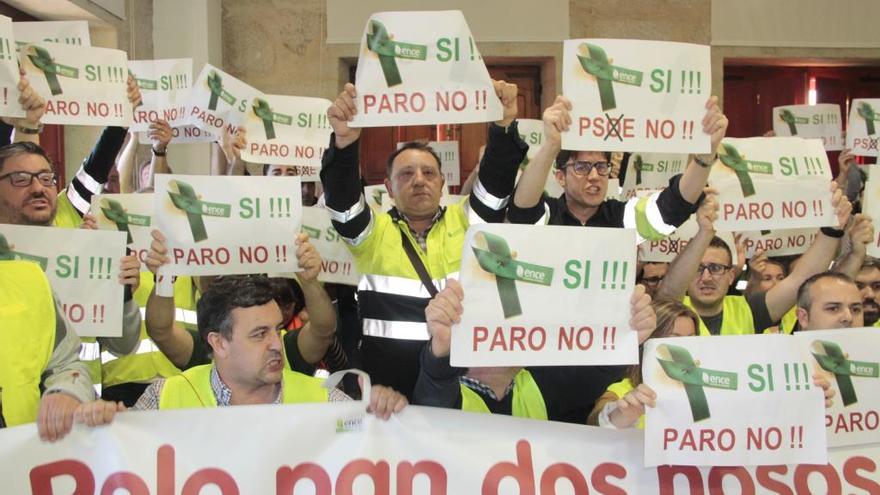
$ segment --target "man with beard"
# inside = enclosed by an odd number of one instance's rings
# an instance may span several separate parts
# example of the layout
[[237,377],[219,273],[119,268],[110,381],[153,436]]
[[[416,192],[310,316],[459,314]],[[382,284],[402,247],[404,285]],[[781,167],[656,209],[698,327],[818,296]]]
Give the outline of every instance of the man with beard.
[[856,285],[861,294],[864,313],[864,325],[869,326],[880,327],[880,299],[880,261],[876,258],[867,258],[855,278]]

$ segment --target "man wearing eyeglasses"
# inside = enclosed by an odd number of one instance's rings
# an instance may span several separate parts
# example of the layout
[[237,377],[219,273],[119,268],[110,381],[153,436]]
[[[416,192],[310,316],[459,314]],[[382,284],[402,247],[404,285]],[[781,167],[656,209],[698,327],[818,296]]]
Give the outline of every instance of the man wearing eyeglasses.
[[[542,218],[550,225],[561,225],[635,228],[640,241],[661,239],[669,235],[695,211],[707,182],[711,166],[716,160],[716,150],[726,131],[728,120],[721,112],[714,96],[707,101],[705,117],[702,122],[703,132],[711,136],[711,154],[693,155],[685,172],[672,178],[664,191],[642,198],[634,198],[628,201],[606,200],[611,154],[597,151],[570,151],[561,149],[561,133],[569,130],[571,123],[571,102],[563,96],[557,96],[556,102],[543,113],[544,129],[544,143],[523,173],[516,190],[513,203],[508,209],[508,219],[513,223],[535,223]],[[551,165],[555,161],[556,179],[565,191],[559,198],[542,197],[545,181]]]

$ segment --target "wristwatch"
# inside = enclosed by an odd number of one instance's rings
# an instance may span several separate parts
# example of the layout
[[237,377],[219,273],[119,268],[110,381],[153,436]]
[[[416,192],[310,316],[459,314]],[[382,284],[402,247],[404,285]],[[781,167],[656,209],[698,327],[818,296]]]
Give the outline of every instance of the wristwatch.
[[703,168],[708,168],[712,166],[717,159],[717,154],[708,162],[703,161],[700,156],[701,155],[694,154],[693,156],[696,163]]
[[29,134],[33,135],[35,134],[39,134],[43,131],[44,125],[43,123],[39,123],[36,128],[32,128],[19,125],[15,126],[16,131],[25,134]]

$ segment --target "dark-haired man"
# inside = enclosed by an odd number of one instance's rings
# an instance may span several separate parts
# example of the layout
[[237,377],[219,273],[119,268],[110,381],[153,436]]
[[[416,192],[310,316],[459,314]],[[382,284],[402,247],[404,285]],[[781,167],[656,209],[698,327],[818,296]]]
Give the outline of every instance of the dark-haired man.
[[797,294],[797,316],[800,330],[815,330],[860,327],[864,326],[863,304],[858,288],[848,276],[840,273],[826,271],[809,277],[800,287]]

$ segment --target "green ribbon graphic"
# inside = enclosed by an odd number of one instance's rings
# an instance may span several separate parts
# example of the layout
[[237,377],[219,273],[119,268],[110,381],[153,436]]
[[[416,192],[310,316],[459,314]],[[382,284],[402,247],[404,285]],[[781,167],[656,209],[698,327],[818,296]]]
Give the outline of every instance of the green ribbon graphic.
[[267,140],[275,139],[276,135],[275,134],[274,123],[277,123],[285,125],[292,125],[292,117],[290,116],[277,113],[274,113],[270,107],[268,102],[258,97],[254,99],[252,107],[254,114],[263,121],[264,128]]
[[611,65],[605,52],[601,47],[588,43],[582,43],[578,48],[577,58],[585,72],[595,77],[597,81],[601,105],[603,111],[611,110],[616,108],[616,101],[612,82],[617,82],[638,87],[642,84],[643,72]]
[[220,76],[217,72],[212,70],[208,75],[206,81],[211,94],[209,102],[209,110],[213,111],[217,109],[218,99],[222,99],[230,105],[234,105],[236,100],[230,93],[223,88],[222,78]]
[[724,152],[719,154],[719,158],[724,165],[730,168],[734,171],[741,186],[742,192],[744,197],[748,197],[755,194],[754,185],[749,173],[759,173],[772,175],[772,164],[769,162],[762,162],[745,160],[736,148],[732,144],[722,143],[722,147]]
[[382,204],[382,199],[384,195],[387,191],[381,189],[377,189],[373,191],[373,199],[377,205],[381,208]]
[[4,234],[0,233],[0,260],[5,261],[13,261],[17,260],[24,261],[28,261],[36,263],[40,266],[43,271],[47,270],[48,262],[48,258],[21,252],[13,251]]
[[848,406],[857,402],[857,398],[851,376],[876,378],[880,377],[880,363],[848,360],[844,353],[837,343],[821,340],[817,340],[812,343],[813,350],[812,354],[822,369],[834,374],[844,406]]
[[31,46],[28,51],[28,57],[35,66],[43,71],[52,95],[58,95],[62,93],[62,89],[59,82],[58,77],[78,78],[78,68],[67,66],[54,62],[49,52],[44,48],[37,46]]
[[229,218],[231,213],[231,205],[226,204],[206,202],[199,199],[191,185],[179,180],[172,180],[169,185],[176,184],[179,194],[169,190],[168,193],[174,206],[186,213],[193,237],[194,242],[199,242],[207,239],[207,233],[202,216],[208,216]]
[[158,84],[157,80],[144,79],[140,78],[135,78],[137,84],[140,89],[152,90],[156,90],[158,88]]
[[857,109],[858,115],[865,119],[866,123],[867,135],[874,135],[876,132],[875,128],[874,121],[880,121],[880,117],[875,112],[872,106],[866,102],[862,101]]
[[636,185],[642,184],[642,171],[653,171],[654,166],[650,163],[644,163],[641,155],[635,155],[634,162],[634,167],[636,174]]
[[708,387],[729,390],[737,390],[738,377],[736,373],[708,369],[699,367],[686,348],[668,344],[663,344],[657,348],[658,354],[662,349],[669,354],[671,360],[661,359],[658,355],[657,360],[669,378],[681,382],[685,389],[694,421],[699,421],[710,417],[709,406],[703,387]]
[[367,46],[369,50],[377,54],[387,85],[391,87],[401,84],[402,80],[395,59],[398,58],[425,61],[427,54],[427,46],[423,45],[394,41],[388,32],[384,24],[376,20],[371,20],[367,37]]
[[107,198],[103,198],[101,206],[101,210],[104,216],[109,220],[115,223],[119,231],[123,231],[127,233],[127,244],[131,244],[133,239],[128,225],[134,225],[148,227],[151,223],[151,216],[131,214],[127,213],[122,205],[118,202],[112,199]]
[[486,232],[480,232],[485,240],[488,250],[483,249],[472,246],[478,263],[483,270],[489,273],[494,274],[505,318],[521,315],[522,311],[515,283],[517,280],[546,286],[551,286],[554,268],[517,261],[513,259],[512,254],[506,240],[499,236]]
[[782,121],[788,124],[789,129],[792,136],[796,136],[798,134],[796,124],[808,124],[810,119],[803,117],[796,117],[790,110],[786,109],[782,109],[779,114]]
[[301,231],[307,233],[310,237],[316,239],[320,239],[322,231],[319,229],[301,224]]

